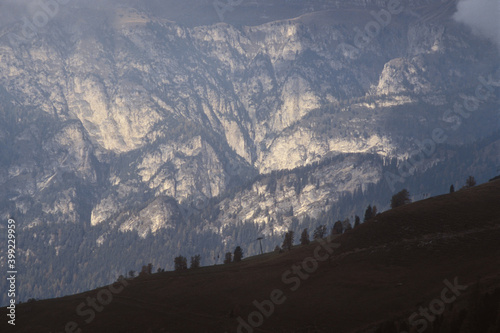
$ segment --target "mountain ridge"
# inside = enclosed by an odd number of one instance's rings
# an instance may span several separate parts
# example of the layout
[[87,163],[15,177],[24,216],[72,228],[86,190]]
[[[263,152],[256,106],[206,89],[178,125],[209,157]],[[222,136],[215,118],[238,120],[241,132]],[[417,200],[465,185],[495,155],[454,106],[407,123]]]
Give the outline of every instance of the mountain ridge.
[[[190,9],[180,3],[163,13],[160,1],[132,5],[123,3],[118,12],[107,5],[115,2],[78,2],[64,7],[38,33],[38,37],[14,46],[9,41],[9,33],[21,33],[22,23],[2,25],[0,48],[0,162],[0,215],[4,219],[16,217],[29,245],[20,250],[38,255],[22,259],[31,270],[25,277],[32,289],[22,299],[47,296],[42,290],[51,290],[52,296],[84,290],[114,279],[108,271],[92,272],[92,251],[98,252],[118,272],[139,267],[152,257],[160,258],[155,265],[170,265],[181,244],[187,243],[192,255],[201,253],[206,263],[214,264],[216,256],[264,233],[272,238],[266,246],[273,247],[285,229],[309,226],[311,219],[325,217],[324,222],[361,215],[368,204],[387,207],[391,193],[404,186],[417,198],[438,193],[472,174],[481,182],[493,177],[500,163],[498,145],[498,51],[491,42],[476,37],[470,30],[452,19],[454,1],[444,3],[446,11],[438,11],[435,3],[401,2],[406,10],[392,17],[391,22],[365,45],[355,45],[357,31],[376,19],[369,11],[387,9],[387,1],[340,2],[333,4],[313,2],[289,4],[286,13],[278,10],[283,1],[260,7],[246,1],[225,16],[229,23],[200,23],[219,19],[216,11],[192,25],[169,21],[169,16]],[[43,264],[61,265],[46,257],[56,253],[71,266],[72,250],[86,263],[64,278],[53,274],[33,281],[34,276],[43,275]],[[442,129],[448,139],[407,174],[401,168],[419,152],[418,142],[433,138],[434,129]],[[156,249],[136,245],[146,252],[134,254],[124,240],[136,239],[126,231],[131,229],[145,240],[152,236]],[[489,93],[471,113],[464,101],[473,101],[482,78]],[[243,24],[251,16],[251,5],[258,11],[269,8],[270,16],[252,25]],[[117,254],[114,261],[100,251],[121,243],[131,262]],[[235,191],[261,174],[266,183],[255,180],[252,190]],[[334,21],[332,16],[356,13],[356,20]],[[387,171],[397,176],[397,182],[387,188]],[[40,8],[35,6],[17,17],[34,15]],[[199,1],[193,7],[212,8],[210,1]],[[416,16],[428,14],[446,15],[423,20]],[[259,250],[249,243],[245,252],[255,254]],[[52,278],[64,287],[45,286]],[[288,169],[296,170],[285,176],[273,177]],[[299,19],[273,20],[283,16],[303,17]],[[211,204],[231,192],[234,197]],[[84,271],[87,278],[73,277]],[[99,282],[86,282],[97,275]],[[356,48],[339,48],[344,43]],[[317,168],[324,161],[332,165]]]
[[[178,272],[160,273],[127,280],[113,285],[116,291],[103,312],[94,312],[94,317],[90,317],[85,305],[75,317],[74,309],[108,287],[62,298],[18,305],[19,322],[30,316],[29,323],[17,326],[14,332],[32,332],[35,327],[39,330],[60,330],[70,319],[80,328],[97,332],[127,330],[131,332],[143,332],[146,328],[152,332],[205,332],[236,331],[245,321],[247,327],[272,331],[295,332],[313,328],[320,332],[327,332],[334,328],[339,332],[371,332],[385,323],[408,322],[408,316],[420,306],[429,304],[433,298],[439,296],[443,287],[452,284],[462,286],[453,303],[453,307],[463,308],[464,304],[472,304],[478,289],[483,293],[500,288],[500,276],[497,265],[498,249],[496,242],[500,229],[497,204],[500,193],[500,181],[496,180],[467,189],[413,203],[380,214],[349,232],[335,238],[312,243],[306,246],[295,246],[291,251],[283,253],[268,253],[243,260],[242,262]],[[251,311],[265,311],[254,304],[265,302],[275,290],[281,290],[283,302],[275,304],[271,312],[260,325],[249,326]],[[312,260],[315,252],[328,259],[316,262],[316,268],[292,274],[292,266]],[[358,300],[354,305],[352,297]]]

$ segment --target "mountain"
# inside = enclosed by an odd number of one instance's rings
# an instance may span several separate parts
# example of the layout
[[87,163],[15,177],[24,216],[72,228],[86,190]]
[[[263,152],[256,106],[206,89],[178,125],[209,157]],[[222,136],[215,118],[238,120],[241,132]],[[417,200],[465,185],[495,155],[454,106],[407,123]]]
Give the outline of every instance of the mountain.
[[0,214],[3,221],[13,216],[19,227],[19,261],[23,266],[19,299],[54,297],[82,291],[112,282],[117,276],[151,262],[157,267],[172,268],[174,256],[201,254],[204,266],[220,262],[224,253],[241,244],[246,254],[258,254],[256,238],[265,235],[264,250],[269,251],[281,243],[284,230],[300,230],[362,214],[369,203],[385,210],[392,194],[406,186],[416,200],[445,192],[452,183],[459,188],[470,174],[482,183],[496,174],[500,163],[498,47],[489,39],[477,36],[473,30],[453,19],[457,2],[315,1],[268,1],[238,2],[229,7],[203,0],[183,4],[172,1],[73,1],[65,5],[53,2],[38,4],[9,1],[3,3],[0,48]]
[[409,321],[422,331],[424,326],[442,332],[496,332],[500,326],[500,272],[498,267],[500,226],[498,201],[500,197],[500,179],[450,194],[434,197],[387,211],[342,235],[295,247],[284,253],[269,253],[245,259],[241,262],[177,272],[159,273],[120,281],[108,286],[72,296],[23,304],[17,307],[18,324],[11,332],[60,331],[67,327],[95,332],[305,332],[397,332],[396,328],[409,331]]

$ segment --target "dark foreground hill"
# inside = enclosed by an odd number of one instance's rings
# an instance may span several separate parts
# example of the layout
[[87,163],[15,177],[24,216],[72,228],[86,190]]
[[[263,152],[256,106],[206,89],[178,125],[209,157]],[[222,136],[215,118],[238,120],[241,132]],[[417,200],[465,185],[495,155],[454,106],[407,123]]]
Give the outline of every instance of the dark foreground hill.
[[[411,321],[420,329],[441,323],[449,326],[433,332],[499,332],[500,248],[500,179],[473,188],[421,201],[380,214],[374,219],[339,237],[296,247],[286,254],[271,253],[249,258],[240,263],[202,268],[181,273],[167,272],[119,282],[111,286],[67,297],[22,304],[16,308],[16,327],[8,327],[7,332],[81,332],[153,332],[239,332],[261,332],[377,332],[398,332],[394,325]],[[6,332],[5,307],[2,312],[1,332]],[[488,322],[486,327],[479,322]]]
[[[216,257],[240,245],[249,257],[261,253],[256,238],[265,234],[264,251],[273,251],[285,227],[295,231],[361,214],[370,203],[383,211],[396,187],[405,186],[416,199],[435,195],[473,174],[480,183],[490,178],[500,164],[500,130],[498,103],[500,96],[499,48],[454,18],[465,12],[458,0],[99,0],[0,0],[0,220],[16,219],[18,250],[17,266],[26,268],[19,273],[19,300],[54,298],[78,293],[110,283],[119,275],[148,263],[172,270],[175,255],[201,255],[202,265],[218,264]],[[484,15],[466,15],[482,26],[496,23],[495,11],[476,6]],[[0,307],[8,303],[6,294],[0,292]],[[329,221],[312,220],[328,212]],[[0,278],[0,291],[5,290],[7,280]],[[0,235],[7,226],[0,222]]]

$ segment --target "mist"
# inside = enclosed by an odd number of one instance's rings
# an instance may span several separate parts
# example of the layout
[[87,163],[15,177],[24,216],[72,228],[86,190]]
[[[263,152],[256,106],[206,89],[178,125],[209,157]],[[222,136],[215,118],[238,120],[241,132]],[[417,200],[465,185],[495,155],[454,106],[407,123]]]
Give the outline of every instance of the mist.
[[485,38],[487,38],[494,42],[500,50],[500,1],[496,0],[460,0],[457,6],[457,11],[453,17],[457,22],[463,23],[470,27],[475,34]]

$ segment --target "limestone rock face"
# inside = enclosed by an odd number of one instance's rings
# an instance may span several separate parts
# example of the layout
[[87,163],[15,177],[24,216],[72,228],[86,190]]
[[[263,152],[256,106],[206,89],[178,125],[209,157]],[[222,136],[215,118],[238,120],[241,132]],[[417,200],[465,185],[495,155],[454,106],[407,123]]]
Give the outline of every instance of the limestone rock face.
[[[244,3],[224,15],[228,23],[220,22],[209,1],[195,1],[186,16],[184,7],[172,7],[171,11],[160,10],[161,4],[126,2],[111,10],[104,4],[79,1],[59,8],[60,12],[31,39],[22,37],[22,23],[6,19],[0,33],[0,147],[2,153],[0,175],[1,217],[18,212],[33,226],[42,223],[86,223],[94,227],[109,225],[118,230],[135,230],[142,236],[173,225],[172,219],[195,202],[224,195],[259,174],[309,166],[335,156],[353,153],[373,154],[385,158],[408,158],[416,139],[436,128],[461,124],[466,120],[443,114],[463,95],[472,93],[467,87],[494,72],[499,53],[486,40],[480,41],[464,27],[447,18],[454,14],[451,2],[418,6],[403,0],[401,11],[363,47],[356,46],[356,33],[374,18],[370,11],[386,8],[386,1],[310,1],[287,12],[275,9],[283,5],[273,1],[265,7]],[[230,209],[240,220],[252,216],[252,207],[260,206],[271,211],[291,206],[295,212],[319,213],[322,200],[383,179],[379,166],[360,162],[348,174],[361,176],[342,182],[347,166],[327,170],[317,178],[339,179],[339,183],[327,186],[320,181],[319,189],[307,189],[299,196],[283,188],[275,204],[258,183],[237,195],[244,207]],[[459,146],[498,131],[497,115],[493,97],[480,104],[465,134],[449,130],[448,142]],[[155,198],[171,197],[177,204],[158,203]],[[216,222],[223,225],[233,220],[220,217]],[[251,22],[243,13],[257,13]],[[148,205],[132,214],[139,203]],[[426,166],[439,161],[431,156]]]
[[154,233],[161,228],[173,228],[172,222],[177,216],[172,212],[177,212],[175,201],[169,200],[164,200],[166,198],[158,197],[145,208],[141,210],[136,214],[127,217],[125,221],[121,225],[119,229],[121,231],[137,231],[141,237],[145,237],[149,232]]
[[421,59],[411,59],[415,61],[400,59],[394,59],[387,63],[385,65],[380,77],[377,87],[377,93],[382,95],[408,93],[409,92],[416,94],[428,94],[432,92],[432,86],[429,81],[425,79],[425,74],[426,68],[417,62]]
[[274,233],[285,232],[291,223],[292,218],[302,218],[307,215],[314,218],[337,204],[341,194],[353,194],[360,184],[368,185],[377,183],[382,176],[382,168],[375,163],[357,158],[353,156],[340,162],[318,167],[308,176],[315,180],[302,188],[297,188],[298,178],[296,174],[291,174],[278,178],[271,186],[268,178],[255,182],[252,186],[238,193],[234,196],[220,201],[218,205],[222,213],[212,223],[221,229],[228,224],[236,224],[240,221],[252,221],[257,224],[267,226],[262,233],[266,236],[270,236]]

